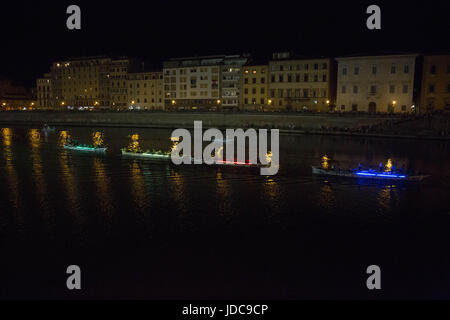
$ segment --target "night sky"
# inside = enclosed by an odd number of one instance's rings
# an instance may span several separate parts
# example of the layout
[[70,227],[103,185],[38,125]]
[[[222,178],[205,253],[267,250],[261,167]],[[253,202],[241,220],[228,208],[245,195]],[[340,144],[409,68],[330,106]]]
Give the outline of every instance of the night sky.
[[[249,1],[240,0],[218,1],[185,1],[153,0],[141,1],[129,0],[125,1],[36,1],[32,2],[14,1],[1,4],[1,48],[0,75],[27,86],[33,85],[35,78],[48,71],[51,61],[67,57],[102,54],[111,55],[126,55],[142,59],[157,65],[166,58],[197,55],[228,54],[247,52],[258,58],[268,58],[273,51],[293,51],[299,54],[310,55],[332,56],[356,53],[369,53],[415,51],[420,52],[450,51],[449,33],[450,29],[450,5],[448,0],[408,1],[307,1],[303,0]],[[72,4],[80,5],[82,13],[82,31],[71,31],[66,28],[66,7]],[[372,4],[380,5],[382,13],[382,30],[369,31],[366,27],[366,7]]]

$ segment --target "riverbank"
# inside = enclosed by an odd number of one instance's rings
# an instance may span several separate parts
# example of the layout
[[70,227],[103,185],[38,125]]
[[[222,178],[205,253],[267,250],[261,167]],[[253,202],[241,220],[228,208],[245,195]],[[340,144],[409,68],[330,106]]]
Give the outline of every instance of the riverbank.
[[222,113],[200,112],[66,112],[31,112],[0,112],[0,125],[32,125],[41,126],[46,123],[52,126],[85,126],[161,128],[173,129],[178,128],[192,129],[195,121],[202,121],[204,128],[217,128],[221,129],[232,128],[255,128],[280,129],[281,134],[313,134],[345,136],[415,139],[425,139],[450,140],[450,120],[449,116],[413,117],[403,117],[391,115],[343,114],[317,114],[279,113],[275,114],[261,113]]

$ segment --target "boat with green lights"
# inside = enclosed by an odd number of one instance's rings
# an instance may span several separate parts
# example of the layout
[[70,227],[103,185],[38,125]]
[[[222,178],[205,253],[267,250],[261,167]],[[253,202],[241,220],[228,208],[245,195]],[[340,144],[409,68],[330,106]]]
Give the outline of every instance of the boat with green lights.
[[63,148],[67,150],[79,151],[90,152],[95,152],[102,153],[106,152],[107,148],[108,147],[101,146],[97,146],[86,144],[64,144]]

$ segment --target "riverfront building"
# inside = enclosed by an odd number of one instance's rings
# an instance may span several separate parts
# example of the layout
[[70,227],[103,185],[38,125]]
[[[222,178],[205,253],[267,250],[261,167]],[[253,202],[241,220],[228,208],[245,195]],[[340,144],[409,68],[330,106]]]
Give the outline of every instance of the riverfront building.
[[354,112],[359,111],[373,113],[404,113],[414,111],[417,104],[415,93],[415,77],[416,61],[417,55],[413,54],[409,55],[393,55],[377,56],[347,57],[337,58],[338,63],[337,90],[337,112]]
[[273,108],[290,111],[329,111],[334,104],[335,100],[335,67],[334,60],[330,58],[308,58],[296,57],[290,53],[275,53],[272,60],[269,63],[269,98]]
[[38,78],[36,81],[36,92],[37,100],[36,107],[40,109],[48,109],[53,107],[52,84],[51,73],[46,73],[48,74],[44,74],[43,78]]
[[423,65],[422,87],[421,96],[421,101],[420,112],[430,112],[439,110],[450,111],[450,55],[425,55]]
[[109,73],[106,75],[109,80],[109,98],[112,109],[119,110],[127,109],[129,107],[128,90],[127,76],[129,71],[130,65],[130,60],[125,58],[121,59],[113,60],[110,62]]
[[263,65],[255,64],[247,64],[242,68],[241,77],[241,88],[242,86],[241,104],[244,110],[255,111],[270,111],[273,106],[272,101],[268,98],[269,84],[268,80],[269,74],[269,67],[267,64]]
[[66,108],[92,107],[99,108],[107,108],[110,106],[109,91],[109,74],[111,66],[111,59],[107,57],[88,57],[54,62],[51,67],[52,87],[55,107]]
[[211,56],[184,58],[175,58],[164,62],[163,70],[165,101],[165,107],[180,110],[189,109],[193,110],[197,109],[216,110],[224,108],[237,108],[240,100],[240,71],[243,64],[247,61],[247,56],[235,56],[218,55],[216,56]]
[[130,109],[145,110],[164,110],[164,101],[163,78],[162,72],[137,72],[135,73],[128,73],[127,79],[128,87],[128,103]]
[[36,101],[33,97],[32,94],[23,87],[14,85],[8,80],[4,79],[0,79],[0,110],[4,111],[13,110],[33,110],[36,106]]

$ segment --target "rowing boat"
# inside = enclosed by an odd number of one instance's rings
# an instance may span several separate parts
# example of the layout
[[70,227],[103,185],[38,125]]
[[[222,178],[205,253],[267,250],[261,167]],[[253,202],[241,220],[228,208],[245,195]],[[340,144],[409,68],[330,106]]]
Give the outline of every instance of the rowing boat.
[[98,147],[83,145],[76,145],[64,144],[63,148],[69,150],[79,151],[92,152],[99,152],[101,153],[106,152],[107,148],[108,147]]
[[374,179],[381,180],[404,181],[421,181],[430,176],[421,174],[415,175],[408,175],[404,173],[398,172],[387,172],[371,170],[356,170],[358,169],[351,170],[325,169],[312,166],[312,173],[318,175],[323,175],[340,177],[353,178]]

